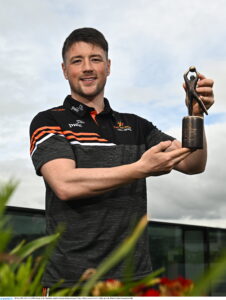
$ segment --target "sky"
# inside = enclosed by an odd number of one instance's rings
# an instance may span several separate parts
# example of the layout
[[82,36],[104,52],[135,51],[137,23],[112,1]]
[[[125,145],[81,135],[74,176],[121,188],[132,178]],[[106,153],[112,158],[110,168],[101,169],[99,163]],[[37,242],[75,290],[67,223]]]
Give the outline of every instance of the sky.
[[152,177],[147,180],[148,214],[150,219],[164,221],[226,228],[226,170],[225,166],[226,158],[226,100],[226,0],[191,0],[187,1],[175,0],[127,0],[123,1],[115,0],[63,0],[0,0],[0,91],[1,95],[0,106],[1,115],[0,122],[1,129],[0,138],[0,181],[5,182],[11,178],[19,180],[19,185],[9,204],[15,206],[39,208],[45,209],[45,191],[43,182],[41,177],[36,176],[29,154],[29,126],[32,119],[38,112],[61,104],[70,91],[61,71],[61,51],[64,40],[76,27],[94,27],[101,31],[109,42],[109,56],[112,63],[111,72],[104,93],[116,111],[135,113],[153,122],[158,128],[180,140],[182,118],[188,114],[184,103],[183,74],[189,67],[194,65],[200,73],[214,80],[215,103],[205,120],[206,133],[208,140],[208,161],[205,173],[189,176],[173,171],[169,174],[159,177]]

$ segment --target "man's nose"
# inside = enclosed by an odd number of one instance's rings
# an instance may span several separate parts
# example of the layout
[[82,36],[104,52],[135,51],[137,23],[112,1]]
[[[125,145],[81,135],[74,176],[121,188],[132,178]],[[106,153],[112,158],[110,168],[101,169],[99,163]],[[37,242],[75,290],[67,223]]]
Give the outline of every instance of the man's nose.
[[85,59],[83,65],[83,72],[89,72],[93,71],[93,67],[91,61],[89,59]]

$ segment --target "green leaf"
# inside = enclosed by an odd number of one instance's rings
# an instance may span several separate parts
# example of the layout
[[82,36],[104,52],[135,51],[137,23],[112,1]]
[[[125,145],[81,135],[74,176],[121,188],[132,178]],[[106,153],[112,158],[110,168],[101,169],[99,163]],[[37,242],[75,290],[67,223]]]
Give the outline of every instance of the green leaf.
[[136,282],[132,283],[132,286],[135,286],[143,284],[147,285],[148,286],[153,284],[151,284],[152,280],[156,279],[157,277],[165,271],[165,267],[164,269],[163,267],[159,269],[152,272],[148,275],[142,279]]
[[3,184],[0,184],[0,235],[1,239],[0,248],[0,252],[2,252],[6,249],[9,242],[11,238],[12,234],[10,229],[9,226],[6,226],[7,222],[7,217],[4,216],[4,212],[6,208],[6,205],[10,198],[12,194],[16,188],[18,184],[15,180],[12,180],[7,183]]
[[15,282],[15,274],[11,269],[9,265],[5,264],[2,264],[0,268],[0,295],[3,296],[8,296],[10,292],[12,296],[14,294]]
[[214,262],[210,267],[208,271],[204,273],[204,275],[195,283],[194,288],[189,294],[189,296],[206,296],[210,292],[213,287],[217,286],[217,285],[219,281],[226,273],[226,251],[224,250],[221,254],[218,259],[214,261]]
[[41,247],[45,246],[56,241],[59,238],[60,234],[61,233],[57,233],[49,236],[43,237],[30,242],[22,247],[18,248],[18,250],[14,249],[14,253],[22,259],[23,259],[28,256]]
[[141,219],[135,228],[133,232],[117,249],[112,252],[109,257],[108,257],[101,263],[97,269],[96,273],[90,278],[87,283],[85,283],[80,294],[80,296],[88,296],[90,291],[99,278],[102,276],[114,266],[122,260],[131,250],[135,245],[138,239],[143,232],[147,224],[147,217],[145,214],[145,216],[141,218]]
[[46,265],[46,261],[45,258],[42,258],[36,266],[36,272],[34,277],[33,277],[29,287],[28,295],[38,296],[42,296],[41,295],[42,286],[40,285],[41,279],[45,270]]
[[22,296],[27,295],[27,291],[29,288],[32,270],[32,258],[33,257],[29,256],[26,262],[20,264],[19,267],[15,273],[16,273],[16,283],[15,296]]
[[4,211],[5,211],[6,205],[9,200],[11,196],[15,190],[19,182],[12,179],[7,183],[3,184],[0,185],[0,216],[3,215]]
[[71,288],[64,288],[60,290],[55,292],[53,291],[51,294],[52,297],[56,297],[69,296],[70,294]]
[[[43,237],[26,244],[25,241],[20,242],[15,248],[8,253],[3,253],[12,237],[12,232],[9,227],[9,223],[6,216],[4,216],[5,208],[7,203],[15,189],[18,183],[12,180],[7,183],[0,186],[0,296],[41,296],[41,290],[42,288],[40,282],[43,274],[50,254],[55,246],[58,239],[64,228],[60,226],[57,233],[50,236]],[[41,259],[33,261],[32,255],[34,251],[45,246],[47,246]],[[24,262],[23,260],[28,257],[28,259]]]
[[10,254],[14,254],[18,252],[19,252],[19,251],[22,247],[22,245],[23,247],[26,241],[24,240],[22,240],[15,248],[10,251]]
[[0,253],[4,252],[12,237],[12,234],[10,230],[6,230],[4,231],[0,230]]

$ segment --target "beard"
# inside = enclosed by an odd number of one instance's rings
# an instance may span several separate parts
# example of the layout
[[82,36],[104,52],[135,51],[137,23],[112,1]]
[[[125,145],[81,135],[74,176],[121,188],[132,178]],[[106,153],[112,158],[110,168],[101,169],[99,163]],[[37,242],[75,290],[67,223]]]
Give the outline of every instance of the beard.
[[78,95],[80,97],[87,99],[91,101],[92,100],[99,95],[104,93],[105,83],[106,85],[106,80],[105,80],[102,82],[97,84],[95,88],[91,91],[86,90],[86,86],[85,88],[80,85],[79,85],[75,87],[71,82],[69,83],[70,85],[71,90],[74,95]]

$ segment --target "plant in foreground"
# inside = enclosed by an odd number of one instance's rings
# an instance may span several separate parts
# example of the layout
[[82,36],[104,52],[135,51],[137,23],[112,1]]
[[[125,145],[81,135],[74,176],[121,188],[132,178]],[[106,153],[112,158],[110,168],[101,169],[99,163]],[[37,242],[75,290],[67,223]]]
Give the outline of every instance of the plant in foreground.
[[[42,288],[40,284],[41,278],[43,273],[50,253],[59,237],[59,233],[53,234],[55,235],[40,238],[27,244],[23,241],[8,253],[7,248],[13,236],[12,231],[8,224],[7,219],[4,213],[7,203],[16,188],[17,183],[12,181],[6,184],[5,184],[0,187],[0,241],[1,239],[0,248],[0,296],[40,296]],[[44,253],[41,257],[33,258],[32,254],[38,249],[45,246],[46,246]]]
[[[200,296],[207,295],[211,289],[225,273],[226,267],[226,252],[223,252],[208,271],[194,284],[189,280],[180,277],[173,280],[163,277],[158,277],[164,272],[163,268],[153,272],[140,281],[134,282],[130,281],[122,282],[118,280],[110,279],[105,281],[101,281],[101,277],[122,260],[126,260],[133,251],[137,241],[147,225],[147,218],[145,215],[138,223],[130,236],[100,264],[96,270],[92,269],[87,270],[81,277],[81,279],[71,288],[65,288],[60,290],[54,291],[55,289],[60,288],[62,281],[57,284],[53,289],[52,296],[70,296],[75,293],[80,296]],[[4,213],[6,204],[16,187],[17,183],[10,182],[0,187],[0,291],[0,296],[41,296],[41,291],[42,287],[40,283],[48,258],[54,247],[60,235],[60,233],[45,237],[40,238],[27,244],[23,241],[11,251],[7,252],[7,247],[12,237],[12,232],[7,223]],[[33,258],[33,252],[42,247],[45,249],[39,258]]]
[[193,289],[193,282],[182,277],[178,277],[177,279],[172,280],[165,277],[160,278],[158,277],[154,277],[151,279],[146,278],[139,282],[125,283],[121,281],[113,279],[109,279],[104,281],[99,281],[95,284],[90,293],[91,296],[184,296],[189,294]]

